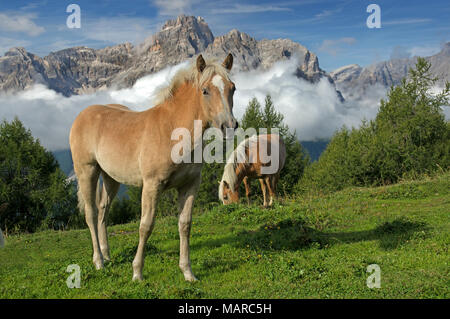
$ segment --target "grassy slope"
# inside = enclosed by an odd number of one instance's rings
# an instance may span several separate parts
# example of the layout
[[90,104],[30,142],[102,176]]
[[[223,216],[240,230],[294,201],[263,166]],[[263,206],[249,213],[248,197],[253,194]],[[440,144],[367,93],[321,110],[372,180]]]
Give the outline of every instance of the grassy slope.
[[[0,298],[252,298],[450,298],[449,254],[448,250],[450,239],[450,174],[435,179],[384,187],[364,189],[354,188],[326,196],[287,200],[273,209],[262,209],[256,206],[220,206],[203,215],[195,215],[191,239],[192,269],[200,281],[193,284],[184,281],[178,267],[178,244],[177,219],[173,217],[160,218],[149,241],[143,283],[131,282],[131,266],[138,239],[138,223],[110,227],[110,240],[113,261],[102,271],[96,271],[91,263],[91,245],[88,229],[62,232],[51,231],[7,237],[7,246],[0,250]],[[366,267],[374,262],[381,267],[381,289],[369,289],[366,285]],[[65,282],[68,275],[65,268],[73,262],[81,266],[81,289],[68,289]]]

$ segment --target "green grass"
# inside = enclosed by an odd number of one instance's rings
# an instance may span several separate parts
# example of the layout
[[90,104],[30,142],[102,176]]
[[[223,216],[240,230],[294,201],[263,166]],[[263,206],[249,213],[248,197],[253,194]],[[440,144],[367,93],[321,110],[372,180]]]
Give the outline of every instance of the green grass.
[[[203,214],[194,215],[191,237],[191,259],[193,271],[200,280],[195,283],[185,282],[178,267],[179,243],[176,217],[157,218],[154,231],[147,245],[143,283],[131,282],[132,272],[131,266],[138,240],[138,223],[118,225],[109,228],[112,260],[102,271],[96,271],[91,261],[91,240],[87,229],[61,232],[49,231],[8,237],[6,245],[0,252],[0,298],[449,298],[450,195],[450,175],[446,174],[439,177],[385,187],[371,188],[352,188],[329,195],[285,200],[271,209],[244,205],[218,206]],[[69,264],[78,264],[81,268],[81,289],[69,289],[66,285],[67,274],[66,269]],[[381,288],[368,289],[366,267],[371,264],[378,264],[381,269]]]

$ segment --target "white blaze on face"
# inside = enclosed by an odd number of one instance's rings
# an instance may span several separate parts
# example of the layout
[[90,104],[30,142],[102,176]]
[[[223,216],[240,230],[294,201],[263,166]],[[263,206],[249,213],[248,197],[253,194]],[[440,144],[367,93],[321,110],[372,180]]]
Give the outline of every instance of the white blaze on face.
[[[218,123],[224,123],[229,122],[230,112],[228,109],[228,104],[224,96],[224,91],[225,85],[222,76],[221,76],[217,74],[212,78],[212,84],[217,87],[220,93],[223,107],[223,111],[218,114],[216,118]],[[226,139],[232,138],[234,135],[234,129],[232,128],[227,128],[224,133]]]
[[221,94],[222,99],[223,99],[224,89],[224,83],[222,77],[220,75],[216,74],[213,78],[212,81],[213,85],[215,85],[219,90]]

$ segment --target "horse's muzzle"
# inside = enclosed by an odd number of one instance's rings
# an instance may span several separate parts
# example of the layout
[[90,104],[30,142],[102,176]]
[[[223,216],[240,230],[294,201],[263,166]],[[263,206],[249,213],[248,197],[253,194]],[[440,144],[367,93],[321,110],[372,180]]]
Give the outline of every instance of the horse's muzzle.
[[238,127],[238,122],[237,120],[233,118],[233,120],[228,124],[232,124],[228,126],[224,123],[222,123],[220,128],[222,132],[225,139],[229,139],[233,137],[234,136],[234,132]]

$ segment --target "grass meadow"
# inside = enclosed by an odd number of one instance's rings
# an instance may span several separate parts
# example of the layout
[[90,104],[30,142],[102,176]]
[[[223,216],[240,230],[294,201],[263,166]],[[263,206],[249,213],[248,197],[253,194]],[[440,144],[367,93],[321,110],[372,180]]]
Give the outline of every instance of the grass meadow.
[[[450,232],[450,173],[436,177],[377,188],[350,188],[331,194],[283,199],[270,209],[264,209],[258,204],[248,206],[244,204],[214,207],[208,212],[194,214],[191,235],[191,258],[192,268],[199,281],[194,283],[185,282],[178,267],[179,249],[177,218],[173,216],[157,218],[153,233],[148,242],[143,282],[132,282],[132,264],[138,241],[138,222],[109,227],[111,254],[112,261],[106,264],[105,269],[96,272],[91,261],[91,239],[87,229],[64,231],[45,231],[32,234],[13,235],[6,238],[6,246],[0,250],[0,298],[450,298],[449,254]],[[65,282],[70,273],[65,271],[69,264],[79,264],[81,271],[81,288],[69,289]],[[381,270],[381,288],[367,288],[366,281],[368,276],[367,265],[378,264]]]

